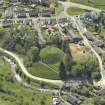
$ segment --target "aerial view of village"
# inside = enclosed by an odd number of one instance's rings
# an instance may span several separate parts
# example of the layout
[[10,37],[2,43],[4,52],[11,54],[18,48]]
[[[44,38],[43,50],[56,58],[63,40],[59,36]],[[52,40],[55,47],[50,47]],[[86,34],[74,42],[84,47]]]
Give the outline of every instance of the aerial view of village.
[[105,0],[0,0],[0,105],[105,105]]

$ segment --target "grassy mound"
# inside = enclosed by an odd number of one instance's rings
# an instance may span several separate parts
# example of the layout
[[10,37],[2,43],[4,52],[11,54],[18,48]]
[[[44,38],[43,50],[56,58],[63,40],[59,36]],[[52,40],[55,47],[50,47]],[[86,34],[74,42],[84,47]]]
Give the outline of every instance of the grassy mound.
[[54,64],[59,62],[63,60],[64,58],[64,54],[59,48],[51,46],[49,46],[47,47],[42,49],[40,53],[40,55],[42,59],[43,62],[47,64]]
[[70,7],[67,9],[67,13],[70,15],[78,15],[83,13],[84,11],[85,10],[75,7]]

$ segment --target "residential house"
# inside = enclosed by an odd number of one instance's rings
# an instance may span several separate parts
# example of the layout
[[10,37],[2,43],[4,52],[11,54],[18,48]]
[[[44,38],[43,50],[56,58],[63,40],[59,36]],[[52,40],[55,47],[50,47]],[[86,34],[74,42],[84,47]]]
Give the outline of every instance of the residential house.
[[51,17],[52,13],[51,10],[47,9],[49,10],[44,10],[41,12],[41,16],[44,17]]
[[29,16],[32,17],[38,17],[38,11],[36,10],[32,10],[30,11],[29,12]]

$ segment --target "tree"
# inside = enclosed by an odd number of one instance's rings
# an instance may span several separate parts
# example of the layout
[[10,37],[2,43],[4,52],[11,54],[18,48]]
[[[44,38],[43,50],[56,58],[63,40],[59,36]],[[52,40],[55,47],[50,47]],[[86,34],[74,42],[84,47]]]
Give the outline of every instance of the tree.
[[66,80],[67,78],[67,74],[65,70],[65,66],[63,62],[61,62],[59,68],[59,75],[61,79],[62,80]]
[[67,47],[66,51],[65,64],[66,70],[70,70],[72,63],[72,55],[69,47]]

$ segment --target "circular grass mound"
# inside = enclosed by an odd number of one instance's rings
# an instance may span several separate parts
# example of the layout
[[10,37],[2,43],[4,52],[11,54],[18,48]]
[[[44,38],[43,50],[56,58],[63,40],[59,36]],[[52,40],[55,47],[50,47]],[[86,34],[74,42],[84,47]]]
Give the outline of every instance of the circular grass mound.
[[67,9],[67,13],[70,15],[79,15],[83,13],[84,11],[84,10],[77,7],[70,7]]
[[64,52],[58,48],[53,46],[49,46],[47,47],[42,49],[40,53],[40,56],[43,62],[47,64],[52,64],[60,62],[64,59]]

